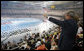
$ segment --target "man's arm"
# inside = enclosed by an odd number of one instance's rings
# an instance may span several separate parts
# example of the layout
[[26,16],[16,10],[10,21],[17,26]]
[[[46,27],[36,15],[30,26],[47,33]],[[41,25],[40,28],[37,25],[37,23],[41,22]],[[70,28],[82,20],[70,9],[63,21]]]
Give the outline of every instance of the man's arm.
[[50,19],[48,20],[62,27],[64,26],[64,21],[62,21],[55,19],[51,17],[47,19]]
[[44,14],[43,17],[44,15],[45,19],[47,19],[52,22],[62,27],[64,26],[64,21],[62,21],[55,19],[51,17],[48,17],[48,16]]

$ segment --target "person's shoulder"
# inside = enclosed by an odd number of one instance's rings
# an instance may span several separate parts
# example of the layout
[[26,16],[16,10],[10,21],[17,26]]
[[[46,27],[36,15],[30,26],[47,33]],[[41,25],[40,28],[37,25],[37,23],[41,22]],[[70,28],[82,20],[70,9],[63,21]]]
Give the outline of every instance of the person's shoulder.
[[77,22],[75,20],[71,19],[69,20],[64,20],[64,22],[74,22],[72,23]]

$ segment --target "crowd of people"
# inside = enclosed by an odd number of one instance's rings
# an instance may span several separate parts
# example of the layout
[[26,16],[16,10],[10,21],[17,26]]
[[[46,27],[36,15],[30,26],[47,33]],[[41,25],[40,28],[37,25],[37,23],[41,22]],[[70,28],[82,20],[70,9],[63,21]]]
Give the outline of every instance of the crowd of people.
[[[43,33],[41,37],[40,38],[40,33],[33,33],[31,37],[29,34],[25,35],[24,39],[20,39],[20,42],[18,43],[14,42],[16,41],[12,42],[8,41],[8,42],[4,44],[2,42],[1,47],[1,49],[6,50],[16,50],[14,49],[23,50],[27,50],[25,49],[30,50],[54,50],[58,49],[57,43],[58,41],[58,34],[56,30],[54,32],[51,28],[49,32],[47,32],[43,31]],[[55,28],[54,27],[54,29],[55,29]]]
[[[48,32],[43,31],[43,33],[40,38],[40,33],[33,33],[31,37],[29,34],[25,35],[24,39],[20,39],[20,42],[19,43],[17,43],[14,41],[14,42],[10,42],[9,40],[7,43],[5,43],[5,44],[1,43],[1,48],[2,50],[60,50],[58,49],[58,40],[60,36],[60,31],[59,30],[60,30],[60,27],[54,27],[54,28],[49,30]],[[81,42],[78,44],[79,45],[81,46],[81,44],[83,44],[83,42]],[[56,30],[56,29],[58,29]],[[58,30],[58,31],[57,31]],[[77,47],[76,47],[77,48]]]

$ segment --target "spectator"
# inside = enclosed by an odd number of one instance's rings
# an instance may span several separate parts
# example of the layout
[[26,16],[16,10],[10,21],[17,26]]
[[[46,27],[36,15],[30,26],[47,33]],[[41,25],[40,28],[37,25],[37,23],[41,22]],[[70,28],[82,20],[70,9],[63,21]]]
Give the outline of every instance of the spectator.
[[51,49],[49,50],[58,50],[58,46],[57,46],[56,42],[53,41],[51,44]]
[[[78,27],[77,22],[78,24],[79,18],[77,17],[79,17],[77,13],[73,11],[70,11],[66,13],[65,16],[65,20],[63,21],[53,18],[52,17],[48,18],[49,20],[50,21],[60,26],[61,28],[62,26],[62,31],[61,32],[59,41],[59,45],[58,45],[60,50],[72,50],[73,46],[74,42],[75,43],[77,31]],[[43,16],[46,17],[47,18],[47,16]],[[66,43],[67,41],[67,45]],[[70,41],[69,42],[69,40],[70,40]]]
[[34,50],[47,50],[47,47],[46,49],[44,42],[43,44],[43,40],[40,44],[39,42],[39,46]]
[[45,45],[48,50],[50,50],[51,46],[51,42],[48,36],[46,39],[46,41]]
[[79,23],[78,31],[77,34],[79,34],[83,33],[83,29],[80,25]]

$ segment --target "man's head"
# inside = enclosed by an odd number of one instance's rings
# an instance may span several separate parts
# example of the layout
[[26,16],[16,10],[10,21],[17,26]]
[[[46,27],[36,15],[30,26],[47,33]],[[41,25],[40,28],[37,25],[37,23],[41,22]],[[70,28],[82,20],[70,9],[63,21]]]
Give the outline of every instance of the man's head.
[[78,18],[78,14],[73,11],[70,11],[65,14],[65,18],[66,20],[73,19],[77,21],[80,20]]

